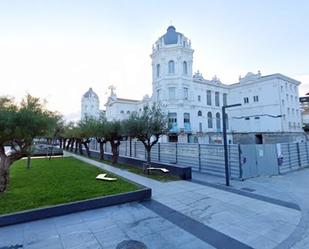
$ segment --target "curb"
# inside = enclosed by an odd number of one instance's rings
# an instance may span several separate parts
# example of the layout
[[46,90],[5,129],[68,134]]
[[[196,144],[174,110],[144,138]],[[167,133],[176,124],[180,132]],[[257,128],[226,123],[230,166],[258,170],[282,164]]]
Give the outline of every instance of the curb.
[[99,197],[85,200],[72,202],[64,204],[61,204],[44,208],[31,209],[29,210],[3,215],[0,215],[0,226],[6,226],[26,222],[47,218],[52,217],[59,216],[72,213],[105,207],[115,205],[123,204],[123,203],[140,201],[147,200],[151,199],[151,189],[143,186],[143,189],[130,192],[107,196],[103,197]]

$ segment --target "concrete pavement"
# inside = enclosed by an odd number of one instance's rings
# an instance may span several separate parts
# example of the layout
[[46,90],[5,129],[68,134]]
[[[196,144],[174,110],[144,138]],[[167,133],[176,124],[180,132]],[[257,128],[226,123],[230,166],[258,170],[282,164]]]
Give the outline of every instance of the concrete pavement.
[[309,205],[303,198],[308,195],[306,191],[306,177],[309,177],[309,171],[305,170],[284,176],[269,178],[260,178],[239,182],[232,182],[233,188],[240,190],[244,188],[253,189],[255,193],[286,202],[287,203],[298,203],[302,210],[266,200],[250,197],[218,188],[186,181],[179,181],[163,183],[100,163],[86,158],[74,155],[79,159],[105,169],[123,177],[152,188],[153,192],[153,202],[145,203],[134,203],[89,211],[28,223],[8,227],[0,228],[0,247],[20,244],[25,248],[42,248],[42,242],[45,248],[114,248],[124,240],[137,240],[142,242],[149,248],[259,248],[308,248],[309,238],[307,231],[307,212],[303,210]]

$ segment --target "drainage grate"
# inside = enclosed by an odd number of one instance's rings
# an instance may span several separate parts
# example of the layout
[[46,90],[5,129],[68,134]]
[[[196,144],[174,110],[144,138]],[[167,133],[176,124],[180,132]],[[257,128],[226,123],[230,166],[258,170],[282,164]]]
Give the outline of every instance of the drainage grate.
[[23,245],[19,244],[14,245],[1,247],[0,248],[1,249],[18,249],[23,248]]
[[116,249],[147,249],[147,246],[143,243],[139,241],[133,240],[125,240],[123,241],[117,245]]
[[246,188],[241,188],[241,190],[244,190],[250,192],[254,192],[255,190],[256,189]]

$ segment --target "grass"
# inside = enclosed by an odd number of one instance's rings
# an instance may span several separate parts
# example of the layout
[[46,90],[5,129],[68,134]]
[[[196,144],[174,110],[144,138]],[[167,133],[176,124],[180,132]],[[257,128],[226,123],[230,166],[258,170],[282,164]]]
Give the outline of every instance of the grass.
[[[115,165],[113,165],[110,161],[106,160],[100,160],[96,158],[92,158],[92,156],[90,159],[103,163],[107,164],[114,167],[129,171],[129,172],[143,176],[149,178],[163,182],[166,182],[180,180],[180,177],[178,176],[173,175],[165,173],[162,173],[158,171],[151,171],[150,174],[144,174],[144,173],[143,169],[135,166],[127,165],[129,164],[118,163]],[[82,155],[78,154],[78,155],[88,158],[86,155]],[[68,151],[71,153],[73,153],[74,152]]]
[[109,176],[119,178],[114,182],[109,182],[99,181],[94,178],[104,171],[96,167],[71,157],[65,158],[53,158],[52,160],[44,159],[33,159],[31,169],[26,169],[26,160],[20,160],[14,163],[11,167],[11,181],[7,191],[0,195],[0,214],[8,213],[35,208],[50,206],[58,204],[104,196],[137,190],[141,187],[125,180],[108,172],[104,172]]
[[126,170],[132,173],[133,173],[156,180],[164,182],[180,180],[181,179],[177,176],[172,175],[164,173],[162,173],[158,171],[151,171],[150,174],[144,174],[144,172],[142,168],[140,168],[136,167],[121,163],[117,163],[116,165],[112,165],[112,164],[110,161],[104,160],[95,159],[95,160],[111,165],[111,166]]

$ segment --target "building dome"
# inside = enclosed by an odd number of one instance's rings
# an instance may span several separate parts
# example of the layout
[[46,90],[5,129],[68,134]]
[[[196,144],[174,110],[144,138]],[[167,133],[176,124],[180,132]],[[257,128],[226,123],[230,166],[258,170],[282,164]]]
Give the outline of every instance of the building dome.
[[99,99],[97,94],[95,93],[91,87],[90,87],[88,91],[83,95],[83,98],[89,98],[87,99],[94,98]]
[[165,45],[176,44],[178,43],[178,36],[182,34],[178,32],[176,32],[176,28],[173,26],[169,26],[166,33],[163,37]]

